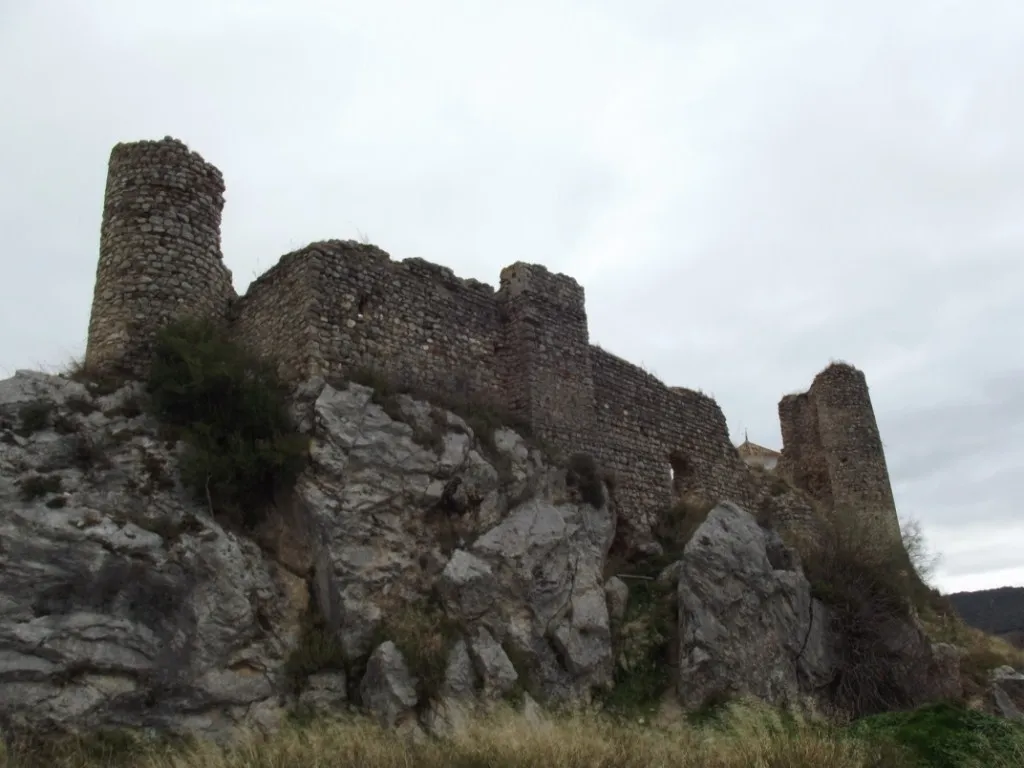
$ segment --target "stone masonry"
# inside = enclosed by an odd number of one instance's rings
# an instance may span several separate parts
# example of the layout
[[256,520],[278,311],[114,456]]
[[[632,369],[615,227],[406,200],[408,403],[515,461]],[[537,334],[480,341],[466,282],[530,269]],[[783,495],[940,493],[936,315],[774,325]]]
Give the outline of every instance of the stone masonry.
[[819,501],[828,510],[852,510],[891,535],[899,537],[899,524],[882,442],[871,402],[865,374],[849,364],[834,363],[817,375],[808,392],[785,396],[778,405],[783,441],[783,449],[777,471],[794,485]]
[[[200,315],[220,320],[252,351],[276,361],[285,378],[297,380],[314,375],[340,379],[361,368],[404,379],[423,391],[453,392],[498,404],[529,424],[536,434],[565,452],[586,451],[617,476],[616,498],[627,530],[642,539],[649,533],[653,514],[682,495],[756,506],[760,485],[730,441],[723,412],[712,398],[692,390],[668,386],[636,366],[590,343],[583,288],[573,279],[534,264],[516,263],[502,270],[499,288],[457,277],[450,269],[415,258],[397,262],[379,248],[348,241],[320,241],[288,254],[251,284],[244,297],[236,296],[220,252],[220,221],[225,186],[219,171],[175,139],[116,145],[111,153],[86,365],[145,375],[155,332],[175,317]],[[798,486],[816,499],[863,503],[876,511],[891,505],[892,493],[863,373],[835,366],[820,374],[808,394],[786,398],[779,404],[785,442],[783,458]]]
[[150,344],[156,332],[174,317],[186,314],[223,317],[234,294],[231,274],[221,260],[220,229],[225,187],[221,172],[177,140],[162,140],[115,145],[110,156],[101,229],[100,253],[89,329],[86,363],[91,366],[115,367],[138,375],[148,366]]

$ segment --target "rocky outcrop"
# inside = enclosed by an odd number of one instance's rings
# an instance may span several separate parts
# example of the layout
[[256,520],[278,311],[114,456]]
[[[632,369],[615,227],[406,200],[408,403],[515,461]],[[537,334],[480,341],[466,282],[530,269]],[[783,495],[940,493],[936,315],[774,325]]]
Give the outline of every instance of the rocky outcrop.
[[[42,728],[141,727],[221,739],[240,726],[273,729],[293,707],[323,712],[358,705],[385,724],[416,733],[457,728],[473,710],[503,699],[516,699],[536,718],[539,705],[585,705],[612,689],[622,635],[648,631],[636,618],[635,579],[604,578],[617,521],[611,500],[595,507],[542,452],[509,428],[480,435],[456,415],[404,395],[381,397],[367,387],[308,381],[295,392],[293,416],[310,438],[309,464],[288,496],[267,501],[271,511],[254,532],[224,526],[206,499],[196,499],[177,480],[182,447],[146,413],[144,390],[134,384],[105,395],[62,377],[20,371],[0,386],[0,722]],[[826,610],[812,595],[797,559],[778,537],[733,503],[722,503],[709,513],[677,560],[655,582],[678,618],[657,627],[672,648],[662,682],[689,708],[724,695],[749,694],[782,705],[821,691],[837,664]]]
[[130,725],[214,735],[239,722],[271,728],[281,717],[279,673],[297,640],[308,597],[304,580],[262,553],[253,540],[227,532],[185,494],[176,481],[175,448],[158,439],[158,427],[139,411],[140,392],[131,386],[106,397],[94,397],[79,383],[23,371],[0,384],[0,505],[0,716],[34,726]]
[[677,691],[683,706],[696,707],[723,696],[753,696],[775,704],[798,705],[804,692],[816,689],[830,679],[836,662],[829,643],[827,608],[811,596],[811,587],[796,558],[775,534],[762,528],[750,513],[728,502],[713,509],[689,542],[675,571],[678,598],[679,660]]
[[[366,387],[336,388],[310,381],[297,394],[296,416],[311,434],[310,466],[253,537],[227,529],[176,480],[180,445],[163,441],[160,427],[144,414],[142,388],[133,385],[102,397],[65,378],[20,371],[0,387],[0,688],[0,717],[35,726],[134,725],[218,737],[237,725],[272,728],[296,700],[319,710],[352,699],[396,723],[433,696],[496,697],[526,686],[551,700],[587,700],[593,690],[611,683],[609,624],[601,573],[615,527],[614,509],[583,504],[558,472],[511,430],[498,430],[483,442],[461,418],[403,396],[382,407]],[[441,638],[415,635],[436,627],[410,617],[433,603],[457,624],[453,678],[442,691],[426,691],[403,656]],[[345,669],[329,669],[295,680],[289,662],[302,650],[308,613],[317,613],[349,666],[364,659],[359,679],[346,679]]]
[[1006,718],[1024,723],[1024,674],[1008,666],[1004,666],[994,670],[991,677],[989,710]]

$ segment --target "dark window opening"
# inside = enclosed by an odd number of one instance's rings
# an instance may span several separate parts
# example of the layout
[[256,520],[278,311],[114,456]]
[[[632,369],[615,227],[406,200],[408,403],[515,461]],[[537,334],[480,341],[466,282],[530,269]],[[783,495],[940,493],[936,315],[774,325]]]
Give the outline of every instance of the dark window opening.
[[676,450],[669,454],[669,474],[673,496],[680,497],[692,490],[695,486],[696,476],[695,468],[690,457],[680,450]]

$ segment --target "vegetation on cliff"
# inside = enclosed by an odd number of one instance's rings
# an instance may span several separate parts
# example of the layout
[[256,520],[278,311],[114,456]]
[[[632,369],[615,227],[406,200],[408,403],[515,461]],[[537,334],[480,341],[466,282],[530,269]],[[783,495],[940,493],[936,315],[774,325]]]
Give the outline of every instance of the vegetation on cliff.
[[213,513],[248,530],[256,526],[276,493],[288,488],[305,465],[309,440],[295,429],[288,410],[288,391],[272,367],[235,344],[215,325],[206,321],[182,320],[164,329],[157,336],[148,388],[155,415],[182,438],[188,448],[181,462],[182,480]]
[[749,768],[757,766],[793,768],[1017,768],[1024,763],[1024,727],[984,714],[942,705],[912,713],[875,716],[848,728],[781,714],[747,702],[731,704],[703,723],[667,726],[610,719],[601,715],[586,713],[530,720],[505,708],[468,723],[466,729],[451,738],[417,742],[381,728],[366,719],[349,716],[289,725],[271,737],[254,737],[229,748],[205,744],[149,744],[121,733],[99,733],[75,739],[10,743],[0,766],[27,768],[261,768],[324,766],[372,768],[612,768]]

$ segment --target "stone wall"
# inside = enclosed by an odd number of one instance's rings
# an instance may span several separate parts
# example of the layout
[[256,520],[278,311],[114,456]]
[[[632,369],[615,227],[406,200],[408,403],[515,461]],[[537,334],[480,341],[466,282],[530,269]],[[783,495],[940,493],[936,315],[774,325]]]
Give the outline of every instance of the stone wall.
[[358,369],[373,369],[426,390],[456,391],[468,397],[491,398],[501,393],[500,373],[494,363],[500,336],[499,310],[493,287],[481,283],[457,278],[451,270],[415,258],[396,263],[381,249],[348,241],[330,241],[311,245],[302,252],[314,278],[310,319],[312,331],[312,359],[322,375],[343,377]]
[[870,520],[891,535],[899,537],[899,524],[883,447],[864,373],[852,366],[835,362],[816,376],[808,392],[784,397],[778,406],[783,439],[783,449],[778,471],[828,509],[849,511]]
[[438,390],[488,400],[503,398],[503,381],[495,359],[503,337],[499,302],[495,290],[486,284],[457,278],[451,270],[419,259],[395,262],[382,249],[349,241],[317,242],[283,257],[278,264],[254,282],[236,307],[234,324],[243,343],[260,354],[278,360],[286,377],[299,378],[314,375],[340,379],[367,369],[427,390]]
[[221,261],[220,225],[225,189],[222,173],[180,142],[170,139],[116,145],[110,154],[101,229],[101,239],[85,362],[90,369],[122,369],[139,375],[147,369],[154,334],[174,318],[184,315],[224,318],[234,294],[230,272]]
[[[575,280],[533,264],[517,263],[502,270],[499,290],[420,259],[394,261],[381,249],[349,241],[321,241],[284,256],[238,299],[231,288],[231,276],[221,260],[219,227],[225,186],[219,172],[178,141],[117,144],[111,155],[87,356],[89,365],[125,364],[137,376],[145,373],[153,334],[175,316],[198,315],[223,318],[238,340],[260,355],[275,360],[285,378],[296,380],[314,375],[342,379],[367,369],[399,379],[421,391],[494,402],[529,424],[536,435],[566,452],[589,452],[618,477],[616,496],[627,530],[645,539],[655,514],[683,494],[712,500],[730,499],[755,509],[769,496],[782,519],[803,525],[810,507],[798,498],[787,500],[765,476],[749,470],[730,441],[724,415],[714,399],[688,389],[669,387],[645,371],[590,344],[584,290]],[[785,446],[779,466],[815,499],[862,505],[887,519],[893,506],[885,462],[863,375],[846,366],[822,372],[808,393],[783,399],[780,409]]]
[[583,288],[569,276],[552,273],[542,266],[517,263],[502,270],[500,295],[503,329],[499,366],[504,372],[506,402],[511,411],[531,425],[534,434],[564,451],[594,450],[594,388],[588,327]]
[[688,389],[668,387],[646,371],[598,347],[591,347],[595,406],[595,432],[594,451],[602,464],[615,471],[618,478],[616,498],[624,508],[638,511],[634,521],[642,531],[653,523],[653,515],[683,494],[712,500],[729,499],[750,507],[755,495],[753,477],[730,441],[724,415],[716,402],[710,397]]
[[231,312],[231,327],[237,340],[257,355],[275,361],[283,377],[290,380],[305,376],[315,370],[311,357],[313,353],[311,311],[315,277],[301,251],[283,256],[277,264],[251,283],[244,297],[234,301]]

